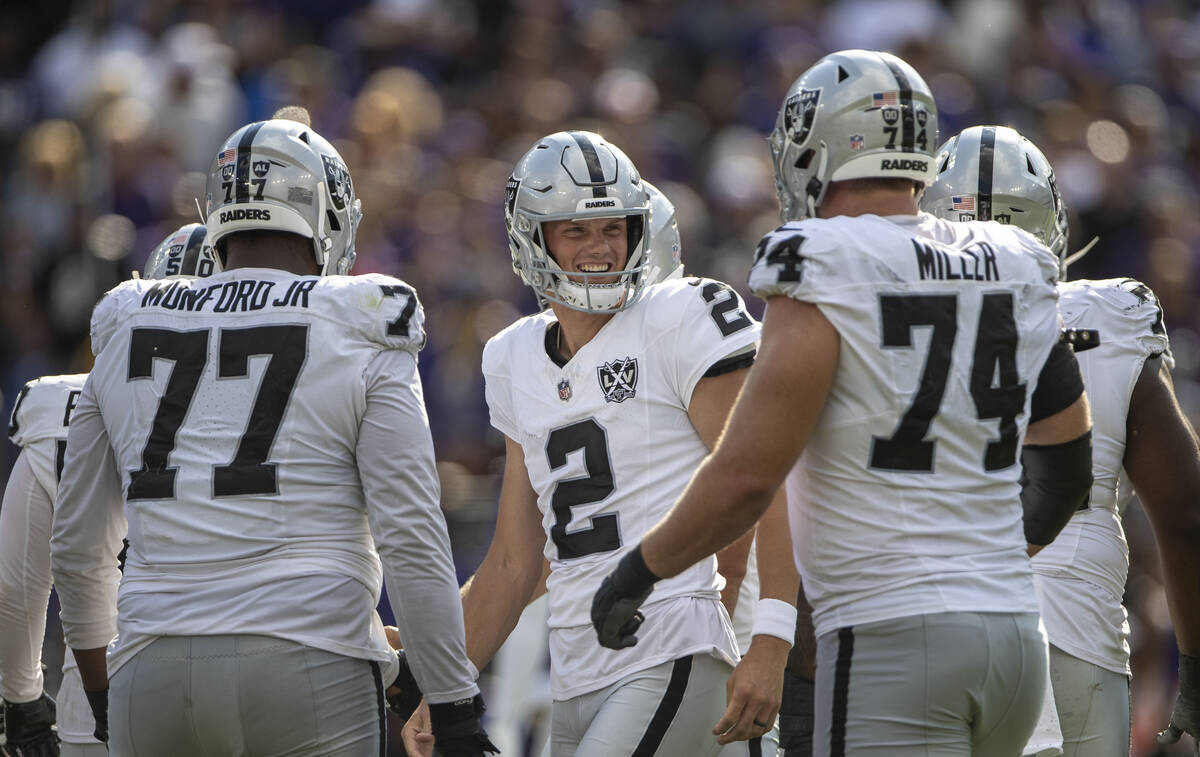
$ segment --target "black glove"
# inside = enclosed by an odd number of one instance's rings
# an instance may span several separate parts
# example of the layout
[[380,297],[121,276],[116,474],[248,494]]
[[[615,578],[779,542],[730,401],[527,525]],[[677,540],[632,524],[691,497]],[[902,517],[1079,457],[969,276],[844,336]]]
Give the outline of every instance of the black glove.
[[54,700],[47,694],[43,693],[39,699],[26,703],[13,703],[5,701],[3,706],[7,737],[7,754],[11,757],[58,757],[60,753],[59,740],[55,727],[56,711]]
[[814,691],[815,686],[814,682],[791,670],[785,670],[783,693],[779,718],[779,745],[784,751],[785,757],[812,757],[815,714]]
[[1196,739],[1196,752],[1200,755],[1200,657],[1195,657],[1181,653],[1179,659],[1179,693],[1167,728],[1156,736],[1156,741],[1160,744],[1172,744],[1178,742],[1185,731]]
[[482,696],[478,694],[472,698],[460,700],[452,703],[430,704],[429,709],[436,752],[444,757],[481,757],[486,753],[499,754],[499,749],[491,742],[480,723],[480,718],[484,710]]
[[399,670],[395,680],[387,687],[399,689],[395,693],[386,695],[387,707],[398,716],[402,723],[407,721],[420,704],[422,697],[422,693],[407,661],[405,651],[398,649],[399,665]]
[[108,697],[109,689],[107,688],[97,691],[84,691],[87,698],[95,720],[94,738],[103,743],[108,744]]
[[604,580],[594,596],[591,611],[591,618],[601,645],[613,649],[619,649],[632,646],[637,643],[636,631],[645,619],[638,609],[640,605],[652,591],[653,584],[660,579],[647,568],[639,545],[620,560],[614,570]]

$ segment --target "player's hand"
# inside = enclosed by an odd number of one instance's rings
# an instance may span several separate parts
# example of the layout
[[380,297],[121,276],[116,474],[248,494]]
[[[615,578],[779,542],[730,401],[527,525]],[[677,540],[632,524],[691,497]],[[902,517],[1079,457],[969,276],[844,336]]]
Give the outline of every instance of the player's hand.
[[58,757],[60,753],[59,740],[55,727],[55,701],[44,692],[41,697],[28,703],[12,703],[5,701],[3,707],[7,738],[7,754],[11,757]]
[[106,686],[103,690],[93,691],[84,690],[95,720],[95,729],[93,735],[98,741],[107,744],[108,740],[108,698],[109,690]]
[[1195,753],[1200,756],[1200,658],[1180,653],[1179,670],[1179,682],[1180,690],[1167,728],[1156,736],[1157,743],[1164,745],[1177,743],[1185,732],[1195,739]]
[[434,740],[438,753],[443,757],[481,757],[485,754],[491,753],[498,754],[499,750],[489,739],[480,722],[480,718],[484,710],[483,699],[479,693],[472,698],[449,703],[432,704],[428,707]]
[[433,757],[434,740],[428,704],[421,700],[420,704],[404,725],[401,733],[404,747],[409,757]]
[[639,546],[620,559],[615,569],[604,580],[594,596],[591,611],[591,618],[601,645],[614,650],[633,646],[638,641],[635,633],[645,619],[638,608],[651,592],[654,584],[658,579],[646,566]]
[[782,699],[783,677],[790,645],[787,641],[768,635],[755,635],[749,649],[726,682],[727,708],[712,730],[721,745],[762,736],[774,726]]

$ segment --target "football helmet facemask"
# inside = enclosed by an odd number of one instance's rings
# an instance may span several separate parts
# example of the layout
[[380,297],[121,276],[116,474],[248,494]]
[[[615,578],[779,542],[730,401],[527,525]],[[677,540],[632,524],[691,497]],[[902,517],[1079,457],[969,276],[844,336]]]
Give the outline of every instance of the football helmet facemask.
[[815,216],[831,182],[867,178],[902,178],[928,185],[934,177],[933,148],[937,143],[937,111],[929,86],[909,64],[890,53],[861,50],[846,50],[825,56],[798,78],[788,90],[768,142],[772,160],[783,222]]
[[1067,211],[1056,184],[1053,170],[1043,153],[1030,141],[1012,128],[1001,126],[973,126],[959,133],[940,148],[935,161],[937,175],[920,200],[921,209],[941,218],[954,221],[991,220],[1014,225],[1034,235],[1056,255],[1065,275],[1068,234]]
[[151,253],[143,267],[141,274],[143,279],[164,279],[178,276],[193,277],[207,277],[222,269],[213,249],[209,243],[206,227],[198,222],[182,226],[164,239]]
[[648,285],[669,279],[681,277],[683,273],[683,265],[681,261],[681,242],[674,205],[659,189],[647,181],[643,180],[643,185],[649,197],[650,214],[649,225],[650,230],[647,242],[647,264],[644,276]]
[[312,240],[314,257],[322,275],[348,274],[355,262],[355,235],[362,216],[361,201],[356,198],[349,171],[337,150],[309,126],[292,120],[276,119],[249,124],[237,130],[221,145],[208,176],[206,214],[210,241],[224,263],[224,237],[240,231],[270,230],[294,233]]
[[[649,197],[639,173],[625,154],[598,134],[583,131],[557,132],[538,141],[516,164],[506,186],[505,219],[514,271],[533,289],[543,307],[551,301],[576,310],[601,313],[621,311],[635,303],[647,281],[647,252],[650,209]],[[615,283],[602,283],[593,279],[612,279],[614,272],[591,274],[573,271],[569,279],[546,245],[544,224],[550,221],[626,217],[628,239],[626,263]]]

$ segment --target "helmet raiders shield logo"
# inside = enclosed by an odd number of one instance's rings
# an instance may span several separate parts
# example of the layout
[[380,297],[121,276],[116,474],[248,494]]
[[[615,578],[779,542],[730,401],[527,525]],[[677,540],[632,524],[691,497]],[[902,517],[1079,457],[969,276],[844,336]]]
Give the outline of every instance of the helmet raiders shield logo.
[[232,162],[221,167],[221,175],[223,181],[232,181],[234,177],[236,168]]
[[345,210],[352,200],[353,190],[348,170],[339,158],[329,155],[322,155],[325,173],[326,181],[333,204],[337,210]]
[[885,123],[889,125],[894,125],[899,120],[900,114],[898,108],[888,107],[881,110],[882,117]]
[[520,186],[520,181],[510,176],[506,183],[505,192],[505,202],[506,216],[511,218],[513,213],[517,196]]
[[813,124],[821,92],[821,87],[813,90],[803,89],[789,97],[785,103],[784,112],[784,129],[790,141],[797,145],[801,145],[807,140]]
[[252,170],[256,177],[261,178],[266,176],[270,169],[270,163],[265,160],[261,160],[252,162]]
[[636,358],[626,357],[598,366],[597,370],[599,382],[606,401],[620,403],[635,396],[638,371]]

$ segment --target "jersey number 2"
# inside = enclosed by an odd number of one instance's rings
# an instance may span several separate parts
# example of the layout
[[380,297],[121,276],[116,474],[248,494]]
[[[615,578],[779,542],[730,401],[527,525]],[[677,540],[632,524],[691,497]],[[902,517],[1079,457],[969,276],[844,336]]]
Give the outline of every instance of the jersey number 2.
[[[266,462],[307,353],[307,325],[281,325],[219,330],[218,379],[248,378],[248,358],[262,354],[269,357],[246,427],[231,463],[213,467],[213,495],[224,496],[278,493],[275,466]],[[210,330],[182,331],[142,328],[132,331],[128,380],[152,378],[155,359],[169,360],[173,365],[143,452],[141,469],[132,472],[127,499],[174,499],[174,485],[178,468],[168,466],[168,458],[195,394],[207,360]]]
[[[948,295],[880,295],[883,347],[912,347],[911,333],[914,326],[932,326],[928,353],[918,387],[909,406],[891,437],[873,437],[869,463],[871,468],[911,472],[933,472],[936,440],[925,440],[933,418],[940,410],[950,370],[957,327],[957,296]],[[999,439],[988,442],[982,464],[986,471],[1000,470],[1015,464],[1017,448],[1017,417],[1024,409],[1027,387],[1019,378],[1016,362],[1018,335],[1013,312],[1013,299],[1011,293],[991,293],[983,295],[970,375],[969,389],[979,420],[999,419]]]
[[605,430],[593,418],[553,430],[549,436],[546,447],[550,469],[555,470],[567,464],[567,458],[570,453],[582,450],[587,477],[559,481],[550,500],[556,521],[551,529],[551,538],[558,549],[559,559],[569,559],[618,549],[621,545],[618,514],[612,513],[591,517],[591,527],[568,533],[567,528],[572,518],[571,507],[600,501],[608,497],[614,490],[615,486]]

